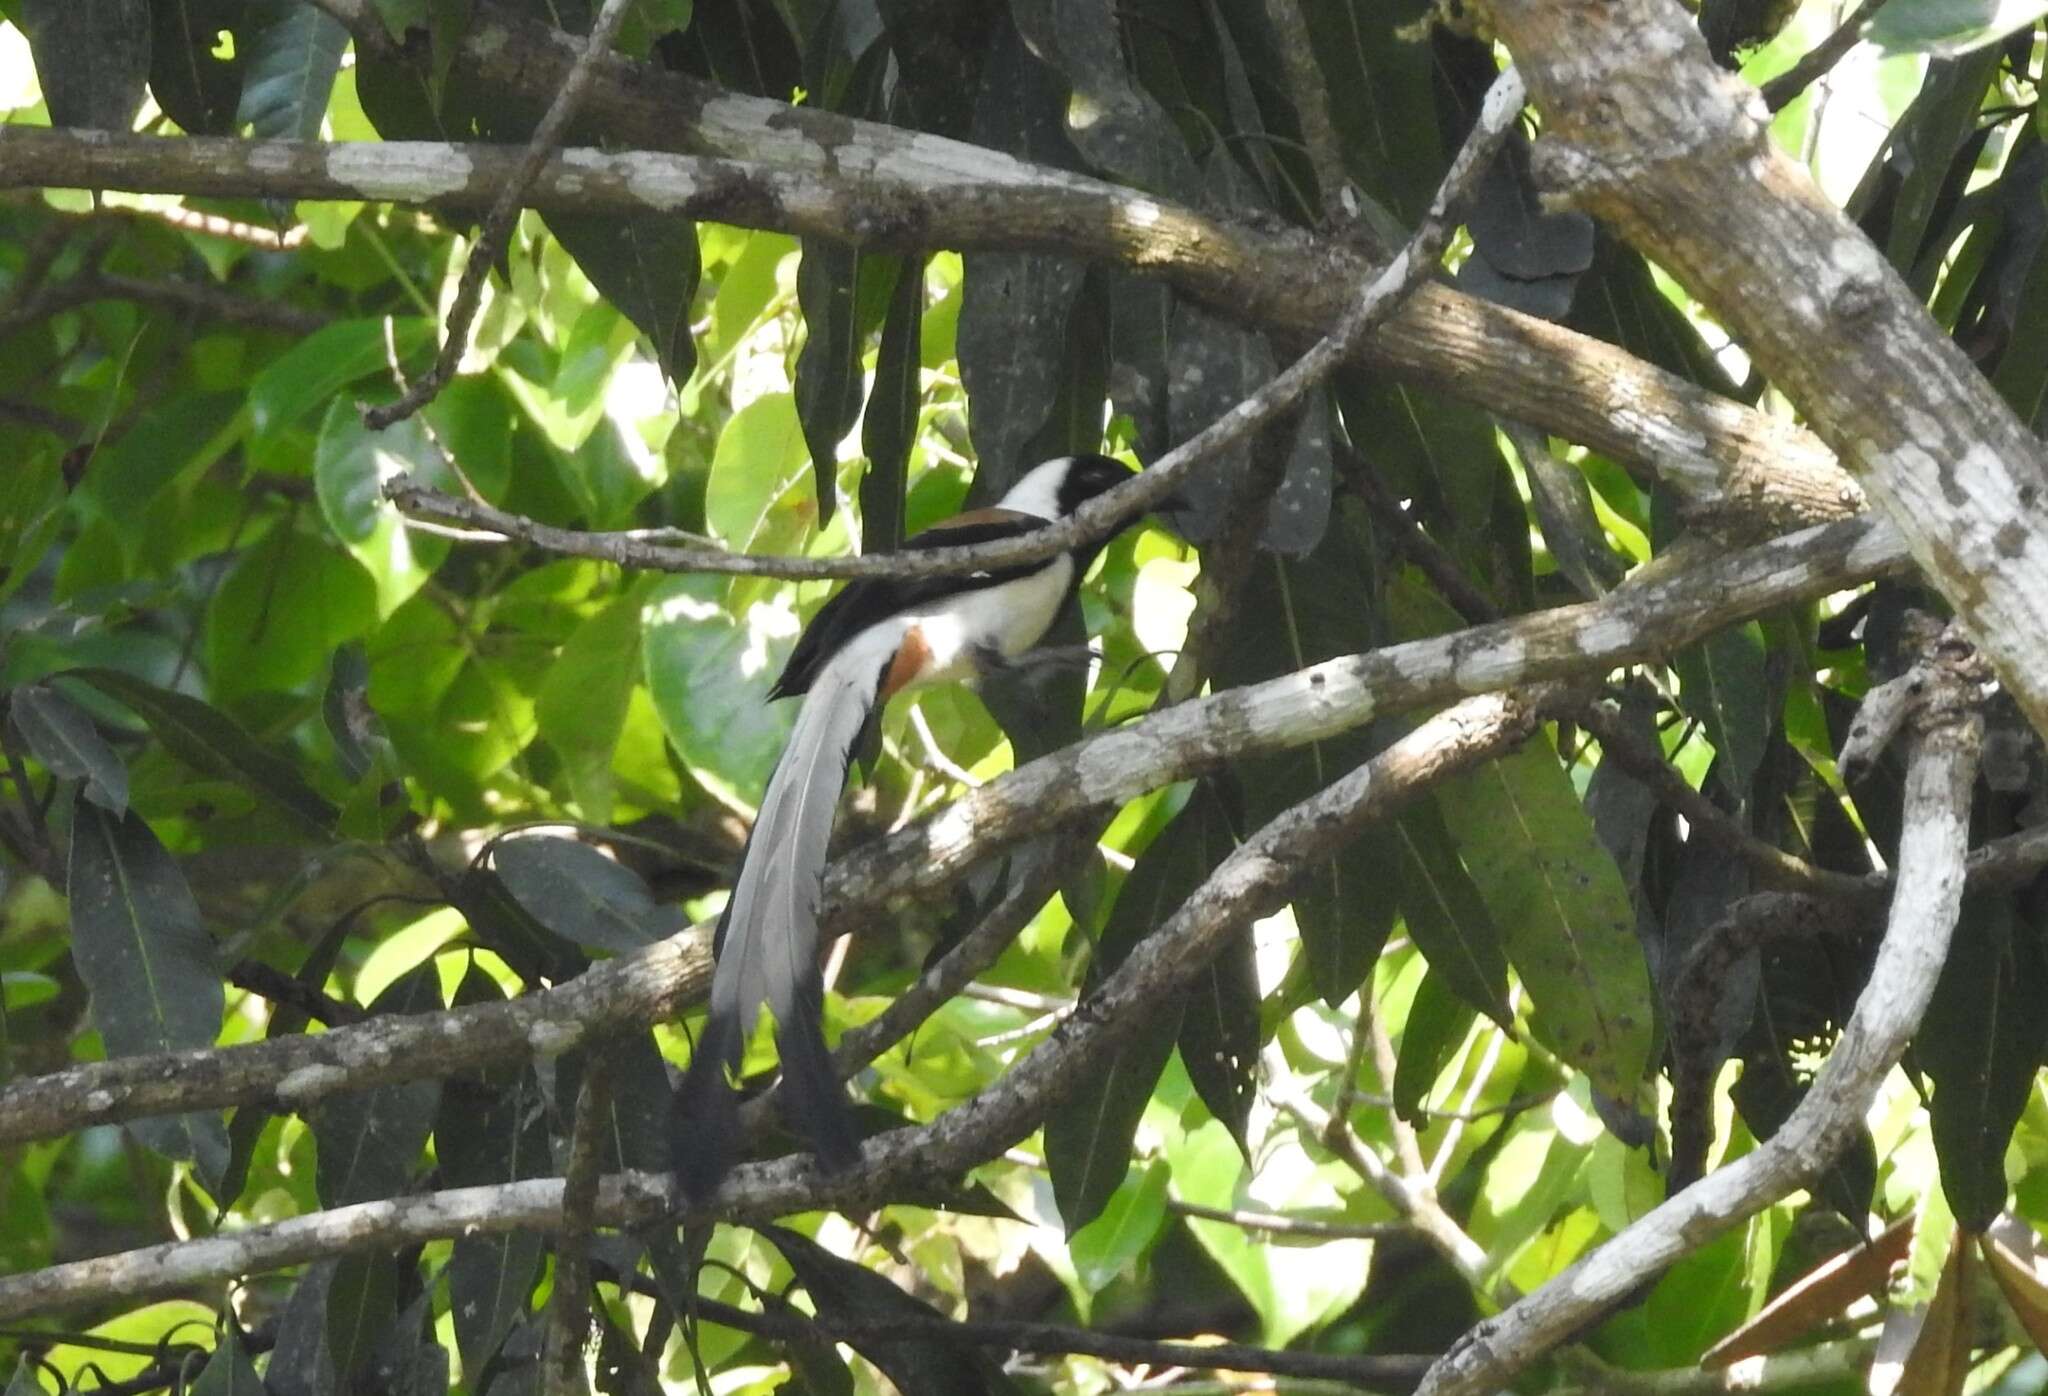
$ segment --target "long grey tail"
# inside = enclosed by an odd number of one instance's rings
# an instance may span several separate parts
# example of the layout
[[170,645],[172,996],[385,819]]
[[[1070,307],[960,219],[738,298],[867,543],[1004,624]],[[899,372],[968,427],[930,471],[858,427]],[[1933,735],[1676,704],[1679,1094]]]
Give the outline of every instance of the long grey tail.
[[773,1015],[783,1071],[785,1114],[807,1137],[824,1168],[850,1168],[858,1156],[858,1140],[823,1038],[819,908],[830,835],[854,744],[875,705],[894,646],[854,642],[817,675],[804,699],[787,745],[767,785],[714,946],[716,959],[707,1022],[672,1108],[672,1154],[685,1195],[698,1201],[711,1196],[737,1156],[740,1143],[738,1103],[730,1082],[764,1003]]

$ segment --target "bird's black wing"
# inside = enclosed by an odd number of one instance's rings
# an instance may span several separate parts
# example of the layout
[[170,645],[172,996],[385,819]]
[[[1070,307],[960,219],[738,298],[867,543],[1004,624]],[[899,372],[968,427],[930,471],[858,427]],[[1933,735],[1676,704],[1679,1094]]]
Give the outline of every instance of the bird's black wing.
[[[1039,562],[982,572],[908,579],[856,577],[822,606],[800,636],[769,696],[776,698],[805,693],[824,664],[857,634],[890,616],[963,592],[993,586],[1029,574],[1046,564]],[[1046,525],[1025,514],[989,519],[962,518],[921,531],[903,543],[904,551],[971,545],[1020,536]]]

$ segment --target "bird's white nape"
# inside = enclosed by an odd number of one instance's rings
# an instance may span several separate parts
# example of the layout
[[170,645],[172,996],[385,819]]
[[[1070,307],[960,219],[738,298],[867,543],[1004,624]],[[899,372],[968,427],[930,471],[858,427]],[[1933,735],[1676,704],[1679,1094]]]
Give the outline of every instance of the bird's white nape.
[[1059,501],[1061,488],[1073,464],[1073,457],[1059,457],[1036,466],[1019,479],[998,502],[998,507],[1054,521],[1062,516]]

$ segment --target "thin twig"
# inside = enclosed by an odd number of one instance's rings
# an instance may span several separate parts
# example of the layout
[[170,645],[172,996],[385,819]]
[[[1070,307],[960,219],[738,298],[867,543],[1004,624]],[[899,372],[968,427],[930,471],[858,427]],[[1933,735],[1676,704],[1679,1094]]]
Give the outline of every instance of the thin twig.
[[1332,1221],[1252,1210],[1210,1207],[1169,1197],[1166,1208],[1179,1215],[1214,1221],[1276,1236],[1297,1236],[1321,1239],[1383,1239],[1414,1234],[1415,1228],[1408,1222],[1381,1222],[1359,1223]]
[[1426,216],[1406,246],[1375,276],[1329,334],[1259,390],[1141,472],[1063,519],[1019,537],[980,545],[825,559],[755,557],[713,550],[647,548],[612,536],[552,529],[514,515],[428,490],[401,476],[388,485],[385,492],[402,511],[500,531],[554,551],[663,570],[776,576],[791,579],[846,578],[863,576],[920,577],[952,575],[1035,562],[1108,536],[1133,518],[1162,505],[1190,472],[1293,410],[1366,340],[1435,271],[1454,225],[1449,217],[1498,149],[1522,108],[1525,92],[1513,68],[1504,71],[1487,93],[1477,125],[1446,175]]
[[1340,142],[1331,115],[1327,86],[1301,8],[1303,0],[1265,0],[1265,9],[1301,128],[1304,144],[1317,181],[1325,226],[1336,227],[1350,222],[1356,211]]
[[1785,72],[1765,82],[1759,90],[1767,109],[1775,113],[1791,103],[1810,85],[1828,72],[1859,42],[1864,28],[1886,0],[1862,0],[1849,16],[1830,34]]
[[446,335],[435,363],[392,403],[363,409],[363,420],[371,429],[381,429],[418,412],[453,378],[467,348],[471,326],[479,309],[484,284],[509,236],[530,186],[557,150],[597,74],[600,59],[608,53],[631,6],[631,0],[604,0],[582,49],[531,138],[511,177],[497,197],[470,251],[446,325]]
[[584,1055],[584,1075],[578,1094],[563,1192],[561,1226],[556,1248],[556,1267],[548,1312],[543,1387],[546,1396],[585,1396],[589,1388],[583,1368],[583,1350],[590,1330],[590,1241],[596,1227],[596,1207],[603,1160],[603,1144],[611,1100],[610,1060],[601,1049]]
[[1060,1325],[1000,1319],[950,1320],[938,1316],[886,1318],[749,1311],[708,1300],[699,1300],[702,1316],[715,1322],[772,1338],[795,1339],[826,1337],[859,1346],[861,1340],[916,1339],[1044,1355],[1079,1354],[1122,1364],[1271,1373],[1276,1375],[1339,1380],[1374,1387],[1404,1389],[1412,1385],[1431,1359],[1405,1355],[1348,1355],[1280,1350],[1233,1343],[1193,1344],[1152,1340]]
[[1751,835],[1734,818],[1693,787],[1665,760],[1661,751],[1650,748],[1611,709],[1591,703],[1574,718],[1600,741],[1603,755],[1651,790],[1658,800],[1674,809],[1700,837],[1744,859],[1775,888],[1833,896],[1862,896],[1868,889],[1863,877],[1819,867]]

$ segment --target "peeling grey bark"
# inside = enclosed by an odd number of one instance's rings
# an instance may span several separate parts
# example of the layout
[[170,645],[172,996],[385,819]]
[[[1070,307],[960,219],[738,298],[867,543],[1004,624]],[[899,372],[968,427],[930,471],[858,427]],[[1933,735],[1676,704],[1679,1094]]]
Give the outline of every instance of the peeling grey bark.
[[1539,179],[1563,198],[1607,221],[1715,312],[1899,528],[1927,580],[1946,597],[2037,730],[2048,734],[2048,449],[2026,429],[1870,242],[1768,138],[1768,115],[1757,92],[1713,63],[1690,15],[1673,0],[1489,0],[1482,6],[1523,69],[1546,126],[1537,147]]

